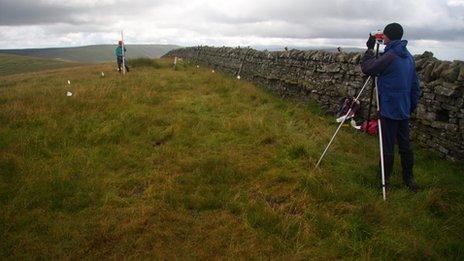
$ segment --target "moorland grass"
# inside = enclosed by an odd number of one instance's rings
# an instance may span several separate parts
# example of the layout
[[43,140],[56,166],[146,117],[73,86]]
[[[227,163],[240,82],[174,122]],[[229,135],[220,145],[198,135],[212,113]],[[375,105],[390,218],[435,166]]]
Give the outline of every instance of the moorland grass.
[[[122,78],[112,64],[0,77],[0,258],[28,259],[73,258],[192,258],[243,257],[250,258],[283,257],[323,259],[357,258],[404,259],[462,259],[464,246],[464,195],[463,162],[453,163],[417,147],[415,171],[422,190],[414,195],[404,188],[399,173],[394,174],[388,201],[382,202],[377,169],[377,140],[346,127],[342,130],[320,169],[316,171],[314,164],[335,127],[331,117],[324,116],[314,103],[281,98],[249,83],[207,69],[183,66],[174,71],[169,62],[157,61],[159,68],[139,66]],[[73,92],[72,98],[65,95],[67,91]]]
[[129,59],[127,63],[128,63],[128,66],[136,68],[139,67],[151,67],[155,69],[160,69],[162,65],[160,63],[157,59],[145,58],[137,58],[133,59]]

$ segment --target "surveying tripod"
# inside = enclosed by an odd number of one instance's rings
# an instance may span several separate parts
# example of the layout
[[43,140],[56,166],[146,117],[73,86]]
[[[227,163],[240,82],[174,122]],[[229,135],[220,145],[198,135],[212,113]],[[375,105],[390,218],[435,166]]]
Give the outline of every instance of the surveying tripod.
[[[370,100],[369,105],[369,112],[367,124],[369,124],[372,102],[372,95],[375,90],[377,113],[379,114],[380,110],[379,91],[378,93],[377,77],[369,76],[363,85],[363,86],[354,100],[351,104],[345,116],[338,126],[330,141],[326,146],[316,165],[316,169],[320,164],[321,162],[335,138],[344,123],[348,117],[347,116],[351,113],[353,106],[358,100],[363,92],[366,88],[370,80],[372,80],[372,88]],[[382,187],[382,191],[383,199],[386,200],[386,182],[385,177],[384,154],[383,150],[382,129],[382,122],[379,116],[377,120],[378,124],[378,133],[379,141],[380,161],[381,173]],[[375,55],[378,59],[379,51],[379,47],[383,40],[383,35],[380,33],[376,33],[374,36],[376,40],[376,47]]]

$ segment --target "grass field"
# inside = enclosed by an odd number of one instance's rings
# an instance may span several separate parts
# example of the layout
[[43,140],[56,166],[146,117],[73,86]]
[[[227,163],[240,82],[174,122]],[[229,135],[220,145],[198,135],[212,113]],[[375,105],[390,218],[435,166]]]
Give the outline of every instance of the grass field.
[[[159,66],[137,67],[124,77],[117,74],[112,64],[0,77],[0,259],[23,259],[178,258],[256,258],[279,257],[322,259],[464,259],[464,164],[445,161],[417,147],[415,171],[422,190],[416,194],[409,193],[402,184],[399,172],[394,175],[388,201],[382,201],[377,170],[377,139],[343,128],[320,170],[314,169],[314,164],[336,126],[314,104],[280,98],[259,87],[207,69],[182,66],[174,72],[165,61]],[[73,92],[72,98],[65,95],[67,91]]]
[[0,76],[15,74],[19,74],[29,72],[47,70],[60,68],[71,67],[81,65],[76,63],[54,60],[38,58],[18,55],[10,54],[6,54],[0,53]]

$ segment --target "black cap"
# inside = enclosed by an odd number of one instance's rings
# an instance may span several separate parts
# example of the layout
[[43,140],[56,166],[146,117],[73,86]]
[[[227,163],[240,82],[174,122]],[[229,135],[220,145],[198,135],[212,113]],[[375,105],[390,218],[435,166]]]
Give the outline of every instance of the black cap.
[[401,25],[397,23],[391,23],[387,25],[383,31],[384,35],[385,35],[391,40],[398,40],[402,38],[403,34],[403,29]]

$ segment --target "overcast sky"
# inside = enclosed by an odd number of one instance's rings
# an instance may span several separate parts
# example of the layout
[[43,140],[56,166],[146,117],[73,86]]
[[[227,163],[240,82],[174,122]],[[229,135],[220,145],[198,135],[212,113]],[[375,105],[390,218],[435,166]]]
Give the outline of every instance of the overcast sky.
[[390,22],[398,22],[403,25],[410,49],[414,53],[421,53],[425,50],[432,50],[436,57],[449,60],[456,59],[464,60],[464,0],[266,0],[70,0],[66,1],[54,0],[0,0],[0,48],[22,48],[68,46],[116,43],[119,38],[119,31],[124,28],[126,44],[156,43],[177,44],[186,46],[202,44],[222,46],[273,45],[292,46],[334,46],[363,47],[369,32],[380,29]]

